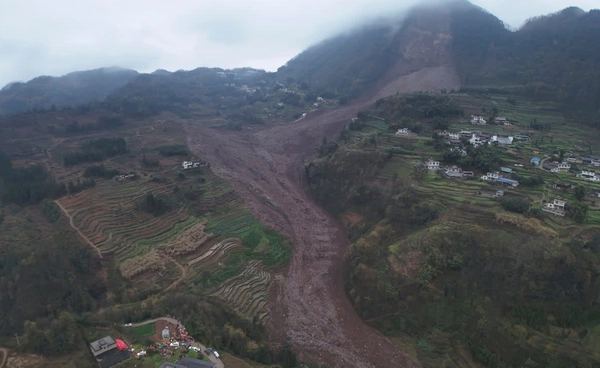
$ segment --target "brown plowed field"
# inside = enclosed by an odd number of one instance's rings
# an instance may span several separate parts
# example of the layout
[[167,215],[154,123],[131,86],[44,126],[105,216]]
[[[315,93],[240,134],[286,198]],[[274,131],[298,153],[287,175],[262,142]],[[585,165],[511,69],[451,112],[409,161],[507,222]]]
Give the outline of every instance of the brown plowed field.
[[376,330],[364,324],[355,311],[344,291],[342,276],[343,255],[348,246],[348,240],[337,221],[315,203],[302,186],[303,165],[316,156],[316,150],[324,137],[334,139],[346,123],[360,110],[369,106],[374,100],[365,99],[361,102],[329,110],[319,110],[294,123],[287,125],[248,129],[241,132],[221,131],[194,124],[188,126],[189,147],[198,155],[209,162],[214,172],[230,182],[258,218],[288,236],[294,244],[294,251],[288,268],[283,276],[275,277],[271,291],[269,333],[273,344],[289,344],[302,360],[321,364],[328,367],[419,367],[418,363]]

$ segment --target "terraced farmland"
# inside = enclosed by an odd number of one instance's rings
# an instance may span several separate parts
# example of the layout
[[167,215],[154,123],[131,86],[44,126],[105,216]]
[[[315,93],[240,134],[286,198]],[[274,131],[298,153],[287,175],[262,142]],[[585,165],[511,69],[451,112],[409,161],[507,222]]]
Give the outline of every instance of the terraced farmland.
[[263,322],[266,322],[268,315],[265,308],[268,298],[268,287],[271,280],[271,274],[265,271],[260,261],[255,260],[250,262],[243,272],[237,276],[232,278],[220,285],[216,291],[210,295],[220,299],[227,303],[235,309],[241,314],[250,319],[257,317]]

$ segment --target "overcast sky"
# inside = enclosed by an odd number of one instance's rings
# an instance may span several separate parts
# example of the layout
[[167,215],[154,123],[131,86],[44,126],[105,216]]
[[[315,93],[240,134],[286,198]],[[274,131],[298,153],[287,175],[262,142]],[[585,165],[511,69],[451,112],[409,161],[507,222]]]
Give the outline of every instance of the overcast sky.
[[[417,2],[415,0],[121,0],[0,0],[0,87],[11,81],[25,81],[40,75],[62,75],[71,71],[118,65],[147,73],[160,68],[174,71],[180,69],[193,69],[200,66],[229,68],[247,66],[273,71],[305,48],[362,20],[399,12]],[[598,0],[474,0],[473,2],[491,12],[513,27],[517,27],[530,17],[557,11],[569,6],[578,6],[586,10],[599,7]]]

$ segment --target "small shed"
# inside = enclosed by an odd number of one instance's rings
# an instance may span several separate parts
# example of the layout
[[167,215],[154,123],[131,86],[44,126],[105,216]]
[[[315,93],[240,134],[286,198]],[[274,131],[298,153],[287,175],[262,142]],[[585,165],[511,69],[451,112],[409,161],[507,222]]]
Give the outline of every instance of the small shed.
[[541,161],[541,159],[536,157],[535,157],[530,160],[531,165],[535,166],[539,166]]

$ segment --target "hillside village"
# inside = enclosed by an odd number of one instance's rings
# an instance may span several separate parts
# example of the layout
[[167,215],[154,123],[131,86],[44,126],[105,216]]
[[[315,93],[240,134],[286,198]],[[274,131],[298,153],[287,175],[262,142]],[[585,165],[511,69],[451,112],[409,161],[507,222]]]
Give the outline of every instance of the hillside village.
[[[481,115],[471,115],[469,119],[464,119],[455,126],[463,129],[435,129],[417,133],[398,122],[389,125],[398,128],[394,135],[398,140],[406,139],[414,145],[424,140],[424,145],[434,145],[436,152],[442,152],[441,156],[432,155],[414,163],[414,169],[426,171],[447,179],[475,180],[491,185],[495,190],[477,192],[482,196],[497,199],[504,197],[507,193],[522,194],[527,198],[528,189],[522,189],[524,183],[525,188],[544,184],[552,194],[550,198],[544,198],[537,208],[549,214],[562,217],[573,215],[582,209],[573,210],[572,202],[564,198],[567,193],[576,193],[580,200],[582,196],[592,199],[592,206],[585,206],[585,210],[596,207],[593,198],[600,198],[600,187],[593,184],[600,182],[600,174],[594,170],[600,166],[600,157],[575,146],[551,150],[537,148],[544,139],[554,143],[554,136],[546,134],[540,138],[535,131],[500,116],[487,120]],[[479,151],[489,149],[494,151],[484,151],[505,158],[503,165],[490,165],[488,171],[473,164],[462,167],[460,163],[474,157]],[[544,174],[555,174],[556,180],[546,181],[541,177],[548,177]],[[355,125],[357,117],[349,123]],[[427,138],[424,134],[430,134],[432,138]],[[521,133],[525,129],[528,133]]]

